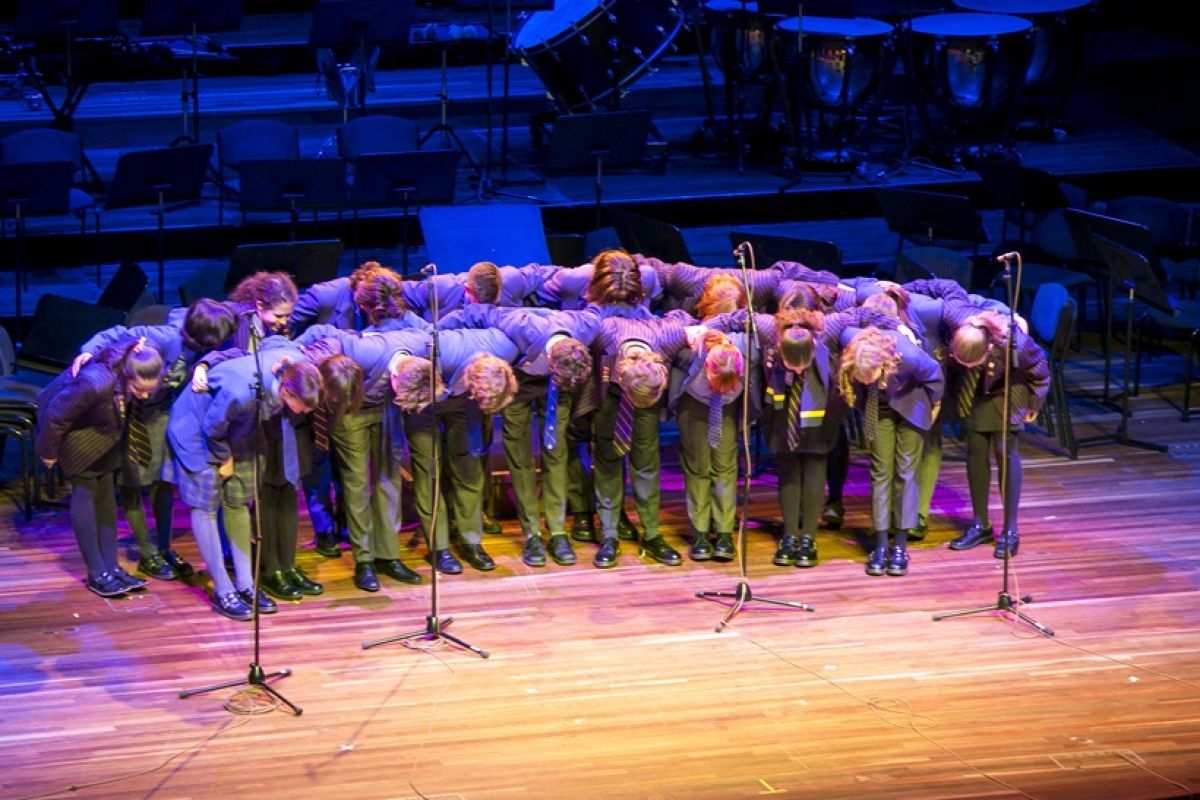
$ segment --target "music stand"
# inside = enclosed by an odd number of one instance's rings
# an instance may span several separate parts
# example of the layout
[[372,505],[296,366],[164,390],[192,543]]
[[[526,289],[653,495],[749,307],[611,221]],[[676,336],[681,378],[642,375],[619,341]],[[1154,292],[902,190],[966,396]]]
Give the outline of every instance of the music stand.
[[[190,68],[184,75],[181,96],[183,134],[173,141],[172,146],[181,142],[200,143],[199,61],[202,55],[198,47],[199,34],[239,30],[242,24],[243,8],[242,0],[146,0],[140,27],[140,35],[146,37],[184,34],[191,41]],[[205,59],[211,59],[218,56],[206,48],[203,53]],[[189,126],[189,103],[191,116]],[[189,77],[191,86],[188,90]]]
[[165,250],[164,216],[168,212],[189,206],[199,202],[206,171],[213,151],[213,144],[207,143],[168,148],[159,148],[125,153],[119,157],[104,205],[106,210],[121,208],[153,205],[157,221],[158,264],[157,297],[161,303],[164,297],[164,272]]
[[767,268],[779,261],[791,261],[800,263],[815,270],[827,271],[836,275],[841,274],[842,258],[840,250],[834,242],[787,237],[734,230],[729,235],[731,246],[736,247],[745,242],[750,243],[754,251],[757,268]]
[[1159,452],[1168,452],[1167,446],[1130,438],[1128,434],[1130,383],[1130,359],[1133,346],[1133,321],[1135,301],[1140,301],[1160,312],[1173,316],[1175,310],[1159,282],[1149,261],[1145,255],[1095,233],[1091,233],[1092,247],[1109,269],[1113,285],[1122,285],[1126,291],[1126,334],[1119,425],[1113,434],[1082,439],[1077,442],[1078,446],[1109,442]]
[[[397,45],[405,46],[409,44],[414,5],[414,0],[322,0],[314,9],[308,40],[309,47],[331,49],[349,46],[357,48],[360,73],[357,85],[357,107],[365,108],[368,83],[374,78],[365,74],[367,69],[367,46]],[[348,97],[344,112],[350,105]]]
[[644,159],[651,123],[649,110],[639,109],[560,116],[554,123],[553,134],[544,168],[548,172],[573,172],[592,167],[595,172],[595,222],[598,229],[601,225],[601,211],[604,167],[623,167],[640,165]]
[[989,242],[989,237],[979,213],[970,199],[964,196],[893,188],[875,188],[873,192],[890,231],[898,235],[896,254],[901,251],[905,237],[928,246],[948,246],[952,249],[967,244],[974,245],[974,255],[978,255],[979,244]]
[[[1000,208],[1017,210],[1019,214],[1018,220],[1019,240],[1024,243],[1027,230],[1026,214],[1046,213],[1067,206],[1068,202],[1057,179],[1047,171],[1015,164],[979,159],[973,166],[994,201]],[[1001,239],[1005,238],[1008,218],[1004,215]]]
[[243,244],[235,248],[230,258],[230,263],[224,279],[223,290],[227,294],[245,278],[259,271],[283,271],[291,274],[298,288],[303,289],[335,278],[344,246],[340,240],[311,240],[256,244]]
[[347,164],[341,158],[302,158],[297,159],[262,159],[244,160],[238,166],[240,180],[239,191],[239,203],[244,226],[246,211],[288,211],[290,215],[289,239],[295,240],[300,210],[343,210],[346,204],[347,190]]
[[75,167],[68,161],[0,164],[0,227],[10,218],[14,220],[15,314],[19,324],[22,314],[22,295],[26,279],[24,251],[26,232],[25,221],[28,216],[53,216],[69,214],[70,192]]
[[350,189],[350,201],[355,229],[355,262],[358,262],[357,222],[359,208],[393,207],[398,204],[403,208],[402,229],[402,273],[408,275],[409,227],[409,207],[414,204],[418,210],[425,204],[454,203],[457,164],[460,154],[456,149],[369,154],[354,159],[354,179]]
[[[36,45],[35,52],[27,55],[27,74],[54,118],[52,127],[65,131],[73,131],[73,115],[91,83],[86,77],[77,81],[73,60],[73,40],[78,37],[91,36],[106,36],[118,33],[118,0],[19,0],[13,32],[16,39],[33,41]],[[50,48],[57,47],[60,41],[64,42],[65,70],[61,76],[65,94],[62,104],[56,104],[41,73],[47,68],[44,60],[35,63],[32,59]]]
[[477,261],[490,261],[497,264],[548,264],[550,259],[539,206],[524,204],[488,204],[469,206],[429,206],[420,210],[419,216],[426,252],[426,260],[439,265],[443,274],[465,272]]

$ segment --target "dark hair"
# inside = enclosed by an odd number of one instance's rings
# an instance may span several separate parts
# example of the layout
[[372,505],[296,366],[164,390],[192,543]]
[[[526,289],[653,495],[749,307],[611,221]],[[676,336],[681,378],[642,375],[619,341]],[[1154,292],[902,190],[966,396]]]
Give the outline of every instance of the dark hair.
[[364,388],[364,377],[362,369],[358,363],[351,358],[343,355],[333,355],[321,361],[319,367],[322,382],[321,395],[321,404],[329,414],[331,421],[336,421],[348,413],[355,413],[362,407]]
[[387,268],[379,268],[362,277],[353,292],[354,303],[366,317],[371,325],[379,325],[383,320],[401,317],[408,308],[402,297],[402,285],[400,277]]
[[184,322],[182,333],[183,343],[190,350],[196,353],[202,353],[215,349],[231,337],[236,329],[238,322],[236,314],[227,304],[207,298],[200,298],[189,306]]
[[229,300],[253,307],[259,305],[265,308],[272,308],[284,302],[294,303],[298,297],[298,291],[291,277],[287,273],[259,271],[243,279],[229,295]]
[[604,305],[621,304],[636,305],[644,301],[645,294],[639,266],[627,252],[621,249],[609,249],[599,253],[592,261],[593,271],[585,296],[589,302]]
[[284,391],[299,400],[304,407],[310,411],[317,407],[321,399],[322,377],[318,367],[309,361],[299,361],[286,364],[279,373],[279,392]]
[[491,305],[496,304],[499,299],[503,280],[503,276],[498,266],[492,262],[482,261],[471,266],[467,274],[467,284],[476,302]]

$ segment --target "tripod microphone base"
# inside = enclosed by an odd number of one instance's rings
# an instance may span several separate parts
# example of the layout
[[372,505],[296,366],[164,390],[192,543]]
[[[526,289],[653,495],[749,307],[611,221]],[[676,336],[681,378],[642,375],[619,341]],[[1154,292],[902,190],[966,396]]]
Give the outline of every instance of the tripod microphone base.
[[299,716],[303,713],[301,708],[290,701],[267,682],[276,679],[288,677],[293,674],[289,667],[270,672],[265,672],[260,664],[254,662],[249,665],[249,671],[246,678],[229,681],[190,690],[180,690],[179,699],[186,699],[192,696],[228,688],[242,686],[258,688],[270,695],[280,703],[288,708],[295,716]]
[[442,619],[429,614],[426,618],[426,627],[423,629],[377,640],[363,642],[362,649],[366,650],[382,645],[400,641],[415,640],[432,641],[440,639],[467,650],[485,659],[489,657],[489,653],[445,632],[446,628],[454,621],[453,616]]
[[970,609],[938,613],[933,615],[932,620],[937,621],[949,618],[997,611],[1006,612],[1018,619],[1030,625],[1045,635],[1051,637],[1055,635],[1054,631],[1045,625],[1020,611],[1019,606],[1025,603],[1030,603],[1034,600],[1031,595],[1025,595],[1017,599],[1010,593],[1006,591],[1000,591],[995,604],[989,606]]
[[715,627],[715,632],[722,632],[734,615],[744,607],[747,602],[758,602],[811,612],[815,612],[815,607],[809,604],[791,601],[760,597],[754,595],[748,582],[740,581],[734,591],[709,591],[705,590],[697,591],[695,597],[702,599],[707,599],[715,601],[730,599],[734,601],[730,606],[727,614]]

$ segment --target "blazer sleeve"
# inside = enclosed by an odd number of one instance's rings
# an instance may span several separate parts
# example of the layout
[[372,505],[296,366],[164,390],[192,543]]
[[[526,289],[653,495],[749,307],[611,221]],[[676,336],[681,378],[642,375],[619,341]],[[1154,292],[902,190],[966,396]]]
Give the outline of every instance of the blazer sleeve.
[[301,294],[294,305],[288,324],[291,336],[296,337],[318,321],[322,307],[322,300],[319,296],[319,290],[320,284],[312,286]]
[[1018,330],[1018,339],[1020,346],[1017,355],[1017,366],[1024,374],[1031,391],[1029,412],[1039,412],[1044,404],[1050,387],[1050,379],[1049,366],[1043,350],[1031,337]]
[[105,399],[103,389],[110,384],[111,373],[104,366],[96,366],[80,373],[76,378],[72,379],[56,393],[44,407],[38,409],[39,423],[36,427],[35,442],[35,452],[42,460],[56,460],[64,437],[98,404],[112,401],[111,394]]
[[234,422],[247,414],[254,414],[254,398],[232,390],[228,386],[214,396],[207,409],[201,428],[214,463],[221,464],[233,455],[228,440],[230,428]]

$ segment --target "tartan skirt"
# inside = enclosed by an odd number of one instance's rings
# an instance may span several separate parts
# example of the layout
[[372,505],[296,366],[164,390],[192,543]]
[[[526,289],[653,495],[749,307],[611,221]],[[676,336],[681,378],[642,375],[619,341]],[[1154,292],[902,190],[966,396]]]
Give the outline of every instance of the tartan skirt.
[[175,458],[173,453],[168,453],[163,462],[162,479],[177,486],[181,500],[191,508],[212,513],[216,512],[222,504],[232,507],[251,505],[254,497],[253,470],[253,460],[234,460],[234,475],[226,480],[219,477],[216,465],[210,465],[198,472],[190,472]]

